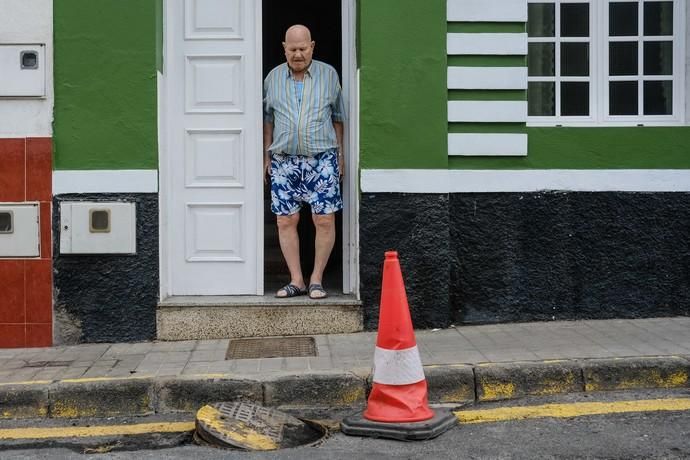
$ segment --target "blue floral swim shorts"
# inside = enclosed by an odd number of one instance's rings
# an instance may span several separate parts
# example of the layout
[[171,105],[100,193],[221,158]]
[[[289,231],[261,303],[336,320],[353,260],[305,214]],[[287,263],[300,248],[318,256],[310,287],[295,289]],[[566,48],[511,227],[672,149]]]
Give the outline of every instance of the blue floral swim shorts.
[[306,156],[271,154],[271,209],[274,214],[281,216],[286,216],[299,212],[303,203],[309,203],[313,214],[331,214],[340,210],[343,206],[340,189],[339,168],[336,150],[329,150],[310,157]]

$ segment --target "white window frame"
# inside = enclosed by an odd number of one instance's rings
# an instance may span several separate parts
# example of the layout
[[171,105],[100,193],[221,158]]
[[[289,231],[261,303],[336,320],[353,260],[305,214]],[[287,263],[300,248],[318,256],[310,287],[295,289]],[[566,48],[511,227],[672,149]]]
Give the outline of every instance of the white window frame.
[[[555,57],[554,64],[555,76],[528,76],[528,82],[555,82],[555,116],[528,116],[528,123],[550,125],[554,124],[554,120],[568,120],[569,122],[590,123],[595,121],[596,117],[593,113],[596,104],[594,88],[597,84],[596,73],[596,60],[592,58],[594,50],[594,38],[595,24],[592,12],[593,5],[591,0],[547,0],[539,1],[535,0],[528,3],[547,3],[554,4],[555,22],[554,37],[528,37],[528,43],[555,43]],[[575,116],[561,117],[561,82],[589,82],[590,86],[589,99],[590,116]],[[589,4],[589,37],[560,37],[561,26],[560,21],[560,6],[564,3],[582,3]],[[561,76],[561,43],[588,43],[590,56],[589,77],[567,77]]]
[[[556,77],[528,77],[528,82],[539,81],[556,81],[556,116],[528,116],[527,126],[683,126],[686,121],[686,98],[689,90],[686,86],[686,12],[686,0],[528,0],[528,3],[554,3],[556,15],[556,37],[528,37],[528,43],[556,41]],[[673,77],[642,75],[644,62],[642,58],[643,46],[638,46],[638,81],[651,80],[673,80],[673,115],[647,115],[609,116],[609,81],[621,80],[632,81],[632,77],[609,76],[609,43],[613,41],[633,41],[635,37],[615,38],[611,41],[608,35],[609,5],[610,1],[638,3],[639,30],[643,32],[643,5],[645,1],[655,2],[670,1],[674,2]],[[560,77],[560,43],[569,41],[582,42],[583,38],[560,38],[560,7],[561,3],[588,3],[590,7],[590,115],[585,117],[581,116],[560,116],[560,81],[586,81],[586,77]],[[639,112],[643,111],[644,101],[642,95],[641,85],[639,85]],[[648,37],[645,41],[668,41],[668,35],[659,37]],[[638,34],[637,39],[641,45],[644,38]]]

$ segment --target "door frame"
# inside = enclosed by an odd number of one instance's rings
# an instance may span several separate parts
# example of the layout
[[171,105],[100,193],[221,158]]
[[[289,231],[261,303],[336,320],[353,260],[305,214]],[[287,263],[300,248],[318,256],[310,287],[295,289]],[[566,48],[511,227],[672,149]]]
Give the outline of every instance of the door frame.
[[359,72],[357,68],[356,53],[356,0],[341,0],[342,42],[342,77],[343,95],[347,105],[346,110],[348,118],[345,125],[344,146],[346,153],[346,168],[342,191],[344,203],[342,219],[343,283],[343,292],[353,294],[360,299],[359,284],[359,228],[358,224],[359,208],[359,190],[358,185],[359,155]]
[[[358,190],[359,152],[359,74],[356,61],[356,0],[341,0],[342,39],[342,84],[344,97],[347,102],[347,120],[345,127],[346,174],[342,189],[344,204],[342,224],[343,278],[343,292],[353,294],[359,299],[359,261],[358,224],[359,195]],[[162,21],[162,48],[163,60],[162,71],[157,71],[158,141],[159,179],[159,253],[160,287],[159,296],[162,301],[171,295],[172,269],[169,256],[173,250],[168,222],[173,210],[171,195],[170,173],[172,169],[171,159],[167,149],[170,127],[166,109],[168,100],[173,97],[181,97],[177,88],[172,88],[167,78],[169,74],[168,59],[170,44],[168,38],[170,26],[167,19],[170,12],[169,2],[174,0],[163,0]],[[257,295],[264,295],[264,244],[263,233],[264,215],[262,203],[264,198],[257,196],[257,230],[261,235],[257,240]],[[261,75],[263,41],[262,36],[263,30],[260,19],[256,25],[255,56],[259,56],[254,65],[258,70],[257,74]],[[262,18],[262,1],[245,0],[245,5],[252,5],[255,9],[255,17]],[[263,147],[261,137],[257,136],[254,147],[260,153]],[[262,132],[262,120],[258,119],[257,132]],[[262,170],[254,171],[257,178],[261,178]],[[259,192],[263,194],[263,187],[258,187]]]

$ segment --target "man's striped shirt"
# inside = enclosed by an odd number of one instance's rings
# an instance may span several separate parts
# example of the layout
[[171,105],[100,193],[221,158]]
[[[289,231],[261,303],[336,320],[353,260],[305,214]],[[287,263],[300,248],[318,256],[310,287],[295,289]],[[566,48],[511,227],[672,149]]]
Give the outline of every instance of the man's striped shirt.
[[269,148],[272,153],[310,156],[339,147],[332,122],[344,122],[345,114],[342,92],[337,73],[333,67],[323,62],[313,60],[305,73],[301,104],[298,98],[298,91],[291,71],[286,63],[279,65],[270,72],[264,82],[264,123],[273,123],[273,142]]

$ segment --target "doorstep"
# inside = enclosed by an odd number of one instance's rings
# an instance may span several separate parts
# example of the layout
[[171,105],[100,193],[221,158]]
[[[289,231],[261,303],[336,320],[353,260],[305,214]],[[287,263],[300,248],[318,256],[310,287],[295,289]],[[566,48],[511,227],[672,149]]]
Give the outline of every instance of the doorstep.
[[282,299],[271,296],[174,296],[166,298],[157,305],[157,340],[195,340],[252,337],[329,334],[358,332],[363,330],[362,303],[353,295],[331,295],[325,299],[314,300],[304,296]]

